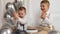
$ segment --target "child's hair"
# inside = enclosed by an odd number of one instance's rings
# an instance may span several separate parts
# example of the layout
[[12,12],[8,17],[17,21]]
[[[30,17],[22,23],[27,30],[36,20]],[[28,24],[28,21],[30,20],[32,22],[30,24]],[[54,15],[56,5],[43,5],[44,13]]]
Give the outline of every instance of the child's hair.
[[25,14],[26,12],[26,8],[25,7],[21,7],[17,10],[20,11],[25,10]]
[[49,1],[47,0],[41,0],[44,1]]
[[48,0],[42,0],[41,3],[41,4],[44,3],[48,4],[49,7],[50,3]]

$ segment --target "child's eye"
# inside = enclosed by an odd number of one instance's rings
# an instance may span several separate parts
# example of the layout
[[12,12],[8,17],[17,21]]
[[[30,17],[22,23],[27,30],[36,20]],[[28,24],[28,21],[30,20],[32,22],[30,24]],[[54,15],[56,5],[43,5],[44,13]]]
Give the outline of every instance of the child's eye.
[[46,7],[44,5],[41,7]]
[[19,15],[21,14],[19,13],[18,13]]

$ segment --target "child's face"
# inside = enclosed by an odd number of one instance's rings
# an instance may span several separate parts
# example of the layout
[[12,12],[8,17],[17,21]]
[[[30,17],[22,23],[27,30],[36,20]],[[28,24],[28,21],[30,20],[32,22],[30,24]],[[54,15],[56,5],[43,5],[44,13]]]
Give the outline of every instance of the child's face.
[[42,8],[40,9],[44,12],[47,12],[49,8],[48,4],[46,3],[42,3],[40,7]]
[[25,10],[21,10],[17,13],[19,13],[19,17],[22,18],[26,15]]

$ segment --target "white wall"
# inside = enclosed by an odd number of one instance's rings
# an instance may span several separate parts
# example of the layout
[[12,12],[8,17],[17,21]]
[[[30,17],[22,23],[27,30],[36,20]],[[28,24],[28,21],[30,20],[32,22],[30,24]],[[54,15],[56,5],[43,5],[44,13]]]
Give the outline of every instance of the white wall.
[[54,3],[55,1],[54,5],[56,5],[52,8],[54,8],[53,12],[54,10],[54,24],[56,28],[56,29],[60,31],[60,1],[59,3],[60,0],[55,0]]
[[[26,0],[25,3],[26,1],[25,6],[27,9],[27,13],[29,16],[29,20],[27,21],[31,24],[28,24],[32,26],[34,22],[35,24],[37,19],[38,19],[40,11],[40,1],[42,0]],[[60,31],[60,22],[59,24],[60,20],[60,14],[59,16],[60,12],[60,6],[59,8],[60,4],[59,6],[60,1],[59,3],[60,0],[49,0],[50,2],[50,10],[53,16],[51,16],[53,19],[53,23],[51,23],[55,26],[56,30]],[[0,0],[0,24],[1,22],[0,27],[3,22],[1,21],[3,17],[4,11],[4,4],[5,6],[6,2],[10,2],[11,1],[12,3],[12,0]]]

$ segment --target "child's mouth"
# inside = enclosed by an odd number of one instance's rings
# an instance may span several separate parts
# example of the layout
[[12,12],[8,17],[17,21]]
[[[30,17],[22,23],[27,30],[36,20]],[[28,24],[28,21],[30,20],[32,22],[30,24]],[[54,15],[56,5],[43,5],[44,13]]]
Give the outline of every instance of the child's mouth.
[[43,10],[45,9],[40,9]]
[[23,18],[23,16],[18,16],[21,18]]

